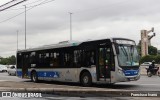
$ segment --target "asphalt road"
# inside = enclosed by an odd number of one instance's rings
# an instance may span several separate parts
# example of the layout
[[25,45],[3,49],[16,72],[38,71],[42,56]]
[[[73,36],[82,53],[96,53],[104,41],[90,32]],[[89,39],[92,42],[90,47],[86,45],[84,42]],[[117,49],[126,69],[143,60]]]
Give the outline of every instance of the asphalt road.
[[[160,78],[159,76],[155,76],[149,77],[142,75],[144,76],[141,76],[140,80],[136,81],[127,82],[123,82],[117,83],[113,85],[105,84],[93,85],[92,88],[95,87],[95,88],[112,89],[116,89],[131,90],[146,91],[160,91]],[[7,81],[17,82],[21,83],[19,82],[24,82],[30,84],[32,84],[32,82],[30,82],[30,79],[22,79],[15,76],[10,76],[6,73],[0,73],[0,82]],[[55,85],[60,86],[58,85],[62,86],[64,85],[67,86],[71,86],[80,88],[84,88],[85,87],[81,87],[80,84],[75,83],[71,83],[57,82],[39,81],[41,82],[39,83],[35,83],[38,85],[42,87],[44,87],[40,85],[42,84],[43,86],[44,84],[49,85]]]
[[132,90],[147,91],[160,91],[160,77],[158,76],[154,76],[150,77],[146,76],[142,75],[144,76],[141,76],[140,80],[136,81],[128,82],[118,83],[115,85],[122,87],[118,89],[120,89],[123,88],[121,89]]
[[[64,89],[64,90],[66,89],[71,90],[69,89],[87,90],[97,91],[101,90],[106,91],[118,91],[116,90],[123,91],[134,91],[132,90],[139,91],[160,91],[160,77],[158,76],[146,77],[148,76],[141,76],[140,80],[136,81],[128,82],[117,83],[113,85],[103,84],[95,85],[95,84],[91,87],[81,87],[80,84],[75,83],[71,83],[55,82],[41,81],[38,83],[34,83],[29,80],[31,79],[22,79],[15,76],[10,76],[6,73],[0,73],[0,89],[5,88],[9,88],[7,89],[14,88],[32,88],[30,89],[37,88],[46,88],[50,89],[51,88]],[[103,97],[99,98],[101,97],[94,98],[90,97],[72,97],[74,98],[66,97],[62,97],[56,94],[50,94],[52,95],[50,98],[46,97],[42,99],[48,100],[53,99],[53,100],[58,98],[58,100],[92,100],[107,99],[105,96],[105,98]],[[132,97],[122,98],[124,97],[112,97],[112,100],[126,100],[130,99],[135,100],[139,100],[139,99],[139,98],[136,98],[133,99]],[[150,98],[144,98],[146,100],[150,100]],[[159,99],[155,98],[151,100],[157,100]],[[34,98],[34,100],[37,100],[37,98]],[[142,100],[143,98],[140,98],[140,99]],[[6,100],[10,98],[5,99]],[[40,97],[39,100],[41,100]],[[107,98],[109,99],[110,97]],[[29,99],[28,97],[27,99]]]

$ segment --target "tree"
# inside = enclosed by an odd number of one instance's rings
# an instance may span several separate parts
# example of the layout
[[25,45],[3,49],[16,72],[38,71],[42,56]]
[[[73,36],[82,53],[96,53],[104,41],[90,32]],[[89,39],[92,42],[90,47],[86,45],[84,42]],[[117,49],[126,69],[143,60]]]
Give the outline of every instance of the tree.
[[157,48],[153,46],[149,46],[148,49],[148,54],[151,55],[157,55]]
[[7,65],[15,65],[16,63],[16,58],[13,54],[12,56],[5,58],[2,57],[0,61],[0,64]]
[[[158,50],[157,49],[156,47],[152,46],[148,46],[148,54],[151,55],[157,55]],[[141,56],[141,42],[140,40],[137,46],[138,51]]]
[[155,63],[160,64],[160,55],[155,55],[157,56],[153,55],[147,55],[145,56],[140,59],[140,63],[147,62],[153,62],[151,61],[155,60]]
[[157,61],[156,56],[152,55],[148,55],[144,56],[140,59],[140,63],[147,62],[152,62],[153,60]]

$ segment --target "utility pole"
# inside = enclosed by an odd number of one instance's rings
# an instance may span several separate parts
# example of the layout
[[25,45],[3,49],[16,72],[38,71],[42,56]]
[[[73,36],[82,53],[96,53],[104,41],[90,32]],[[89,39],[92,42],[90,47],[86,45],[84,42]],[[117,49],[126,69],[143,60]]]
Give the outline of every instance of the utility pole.
[[72,14],[74,13],[69,12],[70,16],[70,41],[72,41]]
[[18,50],[18,35],[19,31],[17,29],[17,52]]
[[25,9],[25,50],[26,48],[26,5],[24,5]]

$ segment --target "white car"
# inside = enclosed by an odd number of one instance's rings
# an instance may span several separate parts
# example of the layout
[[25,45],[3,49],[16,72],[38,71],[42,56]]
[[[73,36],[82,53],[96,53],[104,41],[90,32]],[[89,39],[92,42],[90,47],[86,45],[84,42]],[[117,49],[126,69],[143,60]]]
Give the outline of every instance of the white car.
[[[141,64],[141,67],[145,67],[148,68],[150,64],[151,66],[152,62],[145,62]],[[155,64],[156,67],[158,64]]]
[[152,64],[152,62],[145,62],[140,65],[142,66],[148,66]]
[[4,65],[0,65],[0,72],[7,72],[7,67]]
[[16,75],[16,65],[9,65],[8,70],[7,71],[9,75]]

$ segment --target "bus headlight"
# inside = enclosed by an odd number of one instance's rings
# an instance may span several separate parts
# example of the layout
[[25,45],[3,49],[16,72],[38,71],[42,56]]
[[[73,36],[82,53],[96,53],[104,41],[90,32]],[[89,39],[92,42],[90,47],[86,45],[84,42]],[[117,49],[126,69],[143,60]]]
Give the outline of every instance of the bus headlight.
[[122,69],[118,69],[118,72],[123,75],[124,75],[124,73]]

